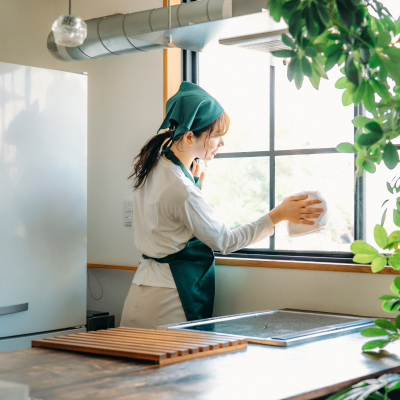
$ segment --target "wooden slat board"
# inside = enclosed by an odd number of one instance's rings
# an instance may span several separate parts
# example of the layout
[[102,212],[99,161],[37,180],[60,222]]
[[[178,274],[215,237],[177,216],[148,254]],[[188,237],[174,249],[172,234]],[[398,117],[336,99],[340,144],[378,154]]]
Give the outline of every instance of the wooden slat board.
[[228,335],[215,335],[201,332],[183,331],[171,331],[120,327],[105,330],[91,331],[90,332],[59,336],[32,341],[32,347],[40,347],[123,357],[153,362],[160,365],[164,365],[196,358],[205,357],[247,348],[247,338]]

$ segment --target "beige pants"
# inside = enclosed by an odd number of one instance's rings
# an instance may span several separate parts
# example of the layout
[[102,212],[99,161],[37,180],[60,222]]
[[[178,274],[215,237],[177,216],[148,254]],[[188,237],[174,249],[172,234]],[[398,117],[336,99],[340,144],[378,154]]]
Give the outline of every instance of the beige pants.
[[155,326],[172,324],[187,321],[177,289],[132,284],[127,297],[123,309],[120,326],[140,328],[155,328]]

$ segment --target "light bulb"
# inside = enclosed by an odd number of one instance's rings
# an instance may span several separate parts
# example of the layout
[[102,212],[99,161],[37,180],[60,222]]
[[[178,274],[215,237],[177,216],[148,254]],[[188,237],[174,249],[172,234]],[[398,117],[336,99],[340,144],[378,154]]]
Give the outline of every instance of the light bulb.
[[56,44],[68,47],[73,47],[81,45],[84,41],[87,35],[87,26],[85,22],[79,17],[72,15],[60,15],[54,22],[52,26],[52,30],[54,34]]

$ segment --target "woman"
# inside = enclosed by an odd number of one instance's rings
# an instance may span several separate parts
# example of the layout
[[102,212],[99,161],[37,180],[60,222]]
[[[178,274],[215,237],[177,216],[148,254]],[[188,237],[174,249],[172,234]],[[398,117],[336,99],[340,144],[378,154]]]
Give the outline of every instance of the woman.
[[318,218],[323,210],[309,206],[321,202],[317,200],[305,200],[307,195],[290,197],[267,214],[253,222],[231,230],[215,218],[212,210],[203,197],[200,188],[203,176],[199,180],[199,168],[195,161],[198,158],[208,161],[213,159],[224,142],[223,138],[229,127],[229,118],[219,103],[198,85],[183,81],[178,92],[168,100],[166,107],[166,117],[159,130],[168,129],[149,140],[135,159],[134,171],[130,177],[134,179],[134,236],[136,248],[144,253],[124,305],[120,326],[148,328],[190,320],[208,318],[212,316],[215,283],[214,260],[214,249],[226,254],[248,246],[273,234],[275,224],[283,220],[313,225],[307,218]]

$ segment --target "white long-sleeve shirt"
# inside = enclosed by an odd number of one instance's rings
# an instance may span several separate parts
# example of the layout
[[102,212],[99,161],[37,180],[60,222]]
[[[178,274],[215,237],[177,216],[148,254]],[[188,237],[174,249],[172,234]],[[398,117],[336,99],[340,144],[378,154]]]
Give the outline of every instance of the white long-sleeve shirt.
[[[274,230],[273,224],[268,214],[251,223],[246,224],[234,229],[229,229],[216,218],[213,211],[203,196],[201,192],[183,172],[180,167],[161,157],[142,187],[134,191],[133,200],[133,224],[135,245],[141,253],[154,258],[161,258],[182,250],[191,238],[196,237],[214,250],[218,250],[224,254],[246,247],[273,234]],[[152,260],[142,258],[133,280],[134,284],[172,288],[176,287],[169,265]]]

